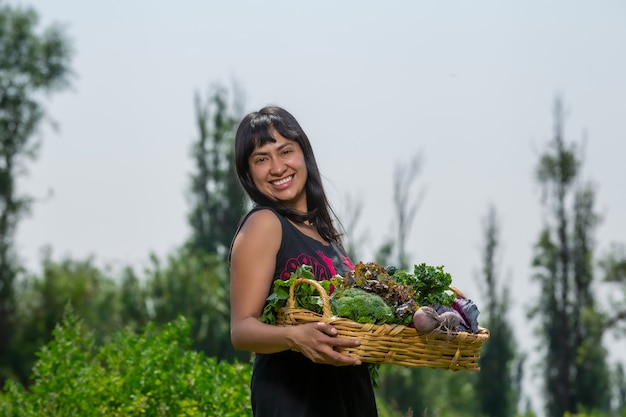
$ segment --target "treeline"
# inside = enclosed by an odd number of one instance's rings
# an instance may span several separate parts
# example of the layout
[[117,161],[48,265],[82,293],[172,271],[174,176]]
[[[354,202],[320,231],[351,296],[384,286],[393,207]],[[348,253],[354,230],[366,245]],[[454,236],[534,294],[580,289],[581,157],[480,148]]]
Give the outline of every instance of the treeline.
[[[206,392],[233,392],[231,400],[248,404],[242,387],[249,372],[250,353],[234,352],[229,337],[229,286],[227,252],[238,221],[250,205],[236,181],[232,160],[234,132],[244,108],[240,95],[218,85],[194,97],[197,134],[191,149],[194,166],[188,189],[190,236],[163,259],[152,254],[146,267],[129,265],[119,270],[96,266],[96,259],[54,259],[52,248],[44,258],[39,272],[27,271],[21,263],[14,242],[18,222],[29,213],[30,199],[20,194],[16,183],[38,148],[35,135],[45,115],[42,99],[46,93],[61,91],[72,83],[70,41],[58,27],[39,30],[35,11],[0,5],[0,238],[0,383],[7,383],[0,397],[0,410],[11,410],[12,415],[28,415],[26,410],[59,416],[36,406],[62,394],[72,410],[82,410],[79,397],[88,405],[82,415],[108,409],[109,415],[167,415],[167,405],[188,415],[212,415],[211,408],[223,402],[222,415],[250,412],[246,405],[229,403],[217,393],[214,402],[201,400]],[[594,209],[595,187],[581,178],[582,153],[564,138],[562,104],[555,100],[555,130],[536,166],[536,180],[544,189],[545,225],[539,232],[531,262],[541,297],[529,314],[537,332],[537,348],[541,355],[542,412],[549,416],[626,416],[626,381],[622,365],[609,363],[604,336],[613,331],[619,335],[626,317],[626,249],[618,245],[599,259],[595,253],[595,231],[601,219]],[[519,350],[508,309],[510,296],[496,267],[500,248],[500,227],[495,205],[485,210],[480,285],[484,301],[480,322],[492,332],[481,353],[481,373],[381,366],[380,385],[376,390],[382,416],[535,416],[522,390],[526,355]],[[375,262],[410,267],[405,241],[418,206],[402,194],[416,178],[419,162],[414,159],[394,173],[394,213],[396,237],[380,246]],[[146,388],[140,373],[166,373],[181,365],[195,378],[172,378],[172,389]],[[598,285],[614,287],[622,295],[620,304],[607,306],[596,301]],[[225,376],[220,385],[199,376],[203,370]],[[98,381],[120,384],[99,398]],[[343,223],[357,229],[359,210],[355,210]],[[351,256],[359,260],[358,245],[351,245]],[[136,346],[159,346],[146,350],[143,358]],[[121,364],[119,355],[135,358]],[[105,370],[117,377],[103,380]],[[158,398],[149,397],[146,392],[159,392]],[[117,394],[128,398],[111,400]],[[92,406],[100,398],[100,408]]]

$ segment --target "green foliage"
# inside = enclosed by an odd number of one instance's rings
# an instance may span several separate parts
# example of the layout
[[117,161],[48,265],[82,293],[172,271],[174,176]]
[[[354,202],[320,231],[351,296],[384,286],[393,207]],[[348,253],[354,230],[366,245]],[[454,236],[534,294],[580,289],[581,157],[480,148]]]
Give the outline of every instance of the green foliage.
[[602,271],[604,281],[614,288],[614,292],[621,292],[620,298],[612,301],[604,324],[609,330],[613,330],[626,336],[626,244],[619,244],[613,243],[608,250],[602,257],[598,263]]
[[240,416],[251,415],[249,392],[251,369],[249,364],[220,362],[190,349],[189,322],[181,317],[159,329],[150,323],[140,335],[126,329],[116,333],[111,341],[97,349],[92,335],[85,332],[79,320],[70,311],[54,332],[54,340],[41,350],[38,361],[33,370],[34,383],[28,391],[15,382],[7,382],[0,404],[0,415],[9,417],[50,416],[190,416]]
[[198,138],[192,145],[191,153],[194,163],[194,167],[188,196],[191,207],[188,220],[193,232],[187,243],[191,249],[206,253],[218,253],[225,258],[235,229],[240,219],[247,209],[247,197],[239,183],[235,174],[234,159],[234,140],[236,128],[242,112],[238,94],[234,94],[234,103],[230,105],[226,88],[215,86],[204,100],[198,93],[195,97],[195,108]]
[[604,316],[594,309],[587,307],[582,309],[580,327],[585,333],[577,345],[575,361],[577,374],[576,379],[576,393],[575,398],[579,410],[588,410],[605,411],[610,410],[612,393],[611,376],[606,362],[608,354],[607,349],[603,346],[602,341],[604,330],[603,324]]
[[514,334],[507,314],[510,303],[510,296],[506,287],[502,287],[495,268],[497,254],[499,247],[499,227],[495,209],[492,205],[489,209],[484,226],[484,241],[482,273],[480,278],[485,295],[487,319],[485,325],[490,330],[490,337],[481,350],[481,355],[479,363],[481,370],[477,376],[476,387],[480,411],[484,415],[490,417],[509,417],[515,414],[521,390],[521,386],[523,357],[516,352],[516,344]]
[[546,412],[548,416],[561,417],[567,412],[574,413],[589,410],[604,412],[610,409],[608,384],[609,374],[606,349],[602,345],[602,334],[605,330],[596,305],[592,284],[593,280],[594,231],[599,219],[594,210],[594,188],[579,180],[582,159],[576,151],[575,145],[566,144],[563,137],[564,114],[561,101],[555,100],[555,132],[546,152],[541,156],[537,169],[537,179],[544,192],[543,197],[548,209],[548,218],[536,244],[533,257],[534,277],[541,286],[541,295],[532,308],[531,317],[540,319],[540,334],[543,340],[544,363],[551,365],[544,367],[544,377]]
[[42,263],[42,276],[30,275],[21,280],[16,288],[16,298],[19,302],[15,311],[16,328],[14,341],[16,361],[13,368],[17,379],[26,385],[28,375],[36,358],[35,353],[41,346],[49,341],[53,330],[62,318],[66,305],[71,305],[74,311],[96,335],[96,340],[99,344],[114,331],[122,327],[119,293],[113,278],[94,265],[93,259],[80,260],[64,259],[60,261],[53,261],[50,253],[47,253]]
[[377,398],[382,398],[386,410],[398,416],[427,416],[472,417],[480,415],[478,408],[478,399],[475,389],[477,374],[472,372],[454,372],[442,369],[422,368],[411,368],[387,365],[382,365],[380,371],[380,386],[376,389]]
[[[270,324],[276,324],[276,310],[286,306],[291,285],[299,278],[304,278],[314,280],[316,279],[312,271],[312,267],[308,265],[300,265],[291,275],[289,279],[285,280],[278,279],[274,281],[274,287],[272,292],[268,297],[260,321]],[[309,310],[321,314],[322,312],[322,301],[315,287],[309,284],[301,283],[294,288],[294,301],[295,307]],[[330,281],[326,280],[318,282],[328,294],[330,291]]]
[[121,321],[123,322],[125,327],[135,330],[140,329],[143,325],[149,321],[149,315],[147,305],[148,294],[146,289],[142,284],[141,277],[139,277],[131,267],[125,267],[122,272],[118,289],[119,295]]
[[333,311],[336,316],[347,318],[359,323],[373,323],[377,324],[390,323],[394,322],[394,316],[393,309],[385,303],[383,299],[377,295],[358,288],[349,288],[342,291],[333,293]]
[[17,360],[14,341],[16,325],[14,314],[16,303],[14,297],[14,283],[21,270],[14,246],[14,236],[19,220],[29,213],[31,199],[18,193],[17,179],[27,171],[25,163],[36,156],[39,144],[35,139],[35,134],[45,116],[42,100],[44,94],[60,90],[68,86],[70,73],[69,65],[71,53],[69,43],[60,28],[50,27],[40,32],[38,28],[38,15],[31,9],[16,8],[0,3],[0,384],[14,369],[14,364]]
[[129,267],[124,268],[118,276],[106,268],[98,268],[91,257],[83,260],[64,259],[55,261],[49,252],[42,261],[42,275],[32,274],[19,281],[16,291],[18,303],[15,309],[16,329],[14,339],[13,378],[25,385],[29,383],[28,376],[36,358],[35,353],[41,346],[49,341],[54,328],[61,319],[66,306],[71,305],[76,315],[92,330],[97,345],[107,342],[113,332],[124,327],[137,332],[151,320],[156,326],[164,325],[182,315],[188,318],[194,349],[202,351],[205,355],[227,360],[238,359],[248,361],[249,353],[235,352],[230,341],[228,302],[228,277],[225,265],[219,256],[190,251],[186,246],[161,260],[153,256],[151,264],[140,277]]
[[414,265],[414,269],[413,274],[406,270],[399,269],[394,272],[392,279],[400,284],[411,285],[415,291],[415,300],[419,306],[424,306],[439,304],[444,305],[450,305],[454,299],[455,295],[450,292],[449,288],[452,282],[451,275],[444,271],[444,266],[433,266],[423,263]]
[[219,255],[193,250],[186,245],[169,255],[163,262],[153,255],[151,265],[146,271],[146,295],[150,308],[151,319],[158,324],[163,324],[173,320],[179,315],[187,316],[191,326],[191,333],[195,349],[203,351],[207,356],[214,356],[220,359],[249,358],[249,354],[235,352],[230,341],[229,316],[229,287],[227,266]]

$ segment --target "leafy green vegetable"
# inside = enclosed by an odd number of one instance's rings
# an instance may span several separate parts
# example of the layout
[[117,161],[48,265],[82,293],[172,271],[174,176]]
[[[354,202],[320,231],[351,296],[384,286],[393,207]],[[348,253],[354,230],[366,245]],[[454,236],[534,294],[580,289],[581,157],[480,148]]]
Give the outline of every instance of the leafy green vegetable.
[[408,325],[412,322],[413,315],[417,308],[414,298],[415,291],[411,286],[400,284],[392,280],[385,268],[375,263],[367,263],[359,262],[353,271],[346,273],[344,277],[335,277],[331,280],[335,286],[340,291],[350,288],[358,288],[377,295],[382,298],[387,305],[392,308],[393,314],[393,320],[387,323],[392,323]]
[[443,266],[431,266],[424,263],[418,265],[414,265],[414,270],[412,274],[406,270],[396,269],[391,278],[398,283],[411,286],[415,291],[414,299],[419,306],[425,306],[438,304],[450,306],[456,296],[449,288],[452,282],[451,275],[444,271]]
[[350,287],[342,291],[335,291],[332,304],[333,312],[336,316],[347,318],[359,323],[372,323],[376,324],[389,323],[393,322],[394,318],[393,309],[385,303],[382,297],[359,288]]
[[[289,289],[293,282],[300,278],[305,278],[315,280],[315,276],[312,272],[312,267],[308,265],[300,265],[291,275],[289,279],[285,280],[278,279],[274,281],[274,287],[273,291],[267,299],[263,312],[259,320],[268,324],[276,325],[276,310],[287,305],[287,301],[289,297]],[[295,307],[309,310],[321,314],[322,312],[322,301],[315,288],[311,284],[301,283],[294,290]],[[330,281],[318,281],[328,294],[331,285]]]

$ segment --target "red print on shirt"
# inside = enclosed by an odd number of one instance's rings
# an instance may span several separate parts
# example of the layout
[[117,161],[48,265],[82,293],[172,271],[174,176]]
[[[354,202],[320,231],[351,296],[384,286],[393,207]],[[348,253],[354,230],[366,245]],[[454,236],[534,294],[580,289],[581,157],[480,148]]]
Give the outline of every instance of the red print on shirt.
[[344,265],[346,265],[351,271],[355,270],[355,266],[350,259],[346,256],[342,256],[342,258]]
[[317,280],[325,280],[331,278],[334,274],[330,275],[330,272],[328,266],[321,263],[314,257],[305,254],[301,254],[286,261],[285,266],[279,276],[281,279],[286,280],[290,278],[292,273],[300,266],[305,264],[311,266],[313,273]]
[[320,250],[318,250],[317,253],[320,257],[325,263],[330,273],[331,277],[336,275],[336,271],[331,258],[327,256]]

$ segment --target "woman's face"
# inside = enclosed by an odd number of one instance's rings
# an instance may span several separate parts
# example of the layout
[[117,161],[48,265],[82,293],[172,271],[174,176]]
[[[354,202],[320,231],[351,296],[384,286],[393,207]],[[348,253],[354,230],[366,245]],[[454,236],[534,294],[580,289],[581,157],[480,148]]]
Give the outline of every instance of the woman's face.
[[270,128],[270,134],[277,142],[268,142],[262,146],[255,148],[249,159],[250,175],[255,185],[260,192],[272,199],[301,212],[307,212],[307,206],[305,188],[308,174],[302,149],[296,141],[288,139],[282,136],[275,129]]

